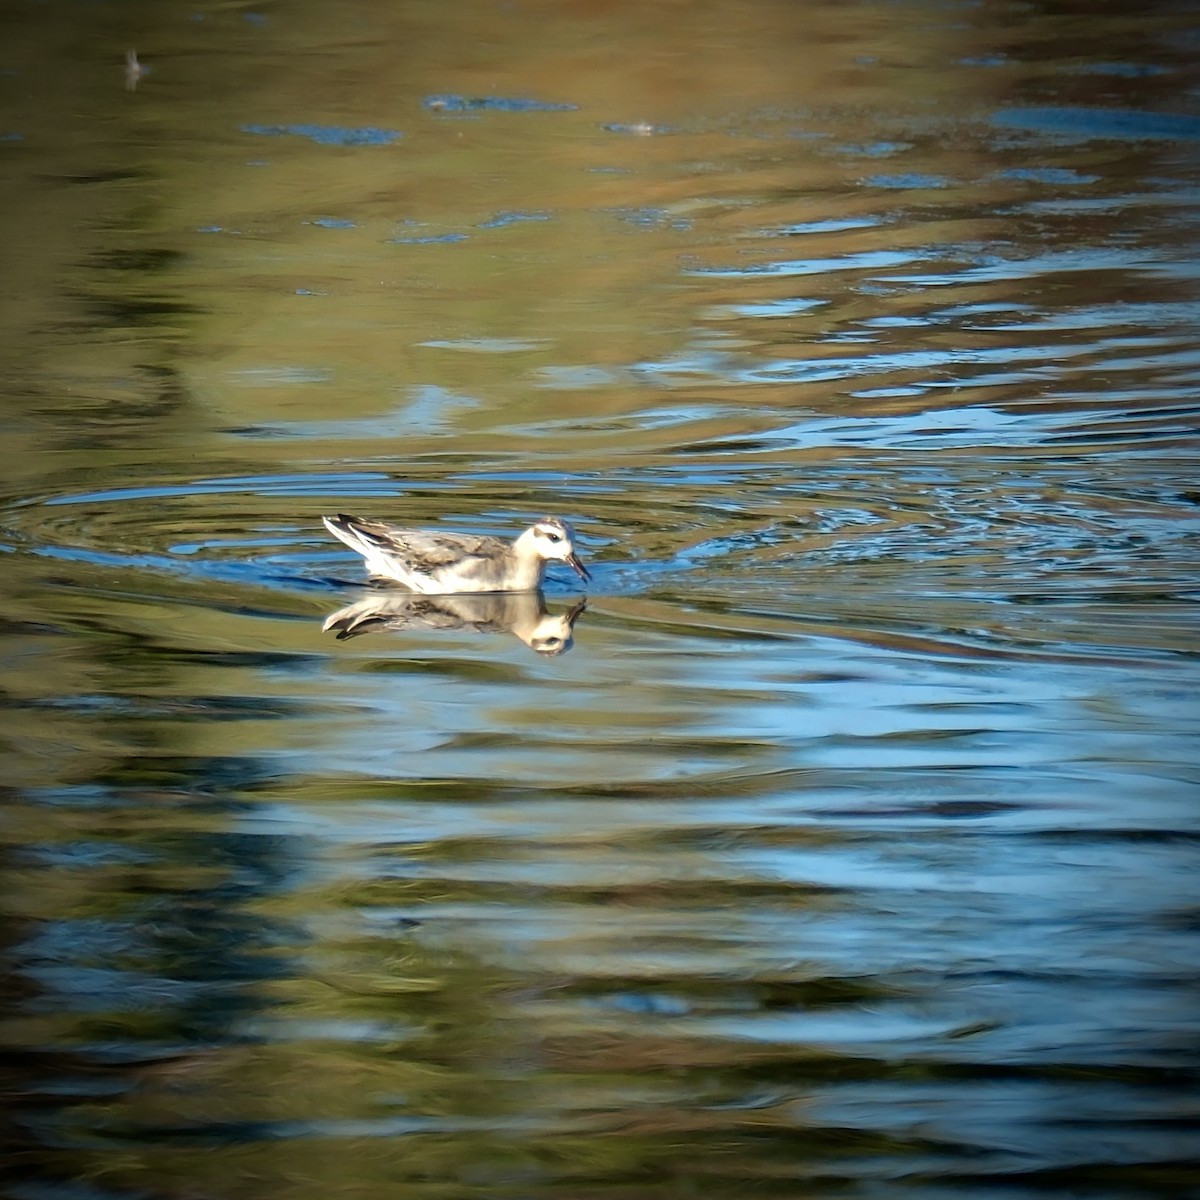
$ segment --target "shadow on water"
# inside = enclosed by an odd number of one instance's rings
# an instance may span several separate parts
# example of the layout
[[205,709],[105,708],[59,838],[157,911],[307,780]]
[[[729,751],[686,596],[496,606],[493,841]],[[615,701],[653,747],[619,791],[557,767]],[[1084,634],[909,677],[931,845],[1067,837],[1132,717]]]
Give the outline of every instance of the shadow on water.
[[[375,8],[212,9],[173,24],[147,5],[81,12],[88,39],[33,11],[0,15],[0,183],[10,284],[0,302],[7,469],[0,493],[3,804],[3,1150],[15,1198],[263,1195],[473,1197],[813,1196],[1190,1196],[1197,1110],[1196,402],[1195,23],[1181,8],[1125,14],[912,5],[901,24],[881,9],[753,1],[735,6],[581,11]],[[339,504],[420,527],[510,536],[547,511],[576,524],[593,578],[584,602],[568,569],[552,565],[543,594],[422,597],[360,584],[361,564],[319,526]]]

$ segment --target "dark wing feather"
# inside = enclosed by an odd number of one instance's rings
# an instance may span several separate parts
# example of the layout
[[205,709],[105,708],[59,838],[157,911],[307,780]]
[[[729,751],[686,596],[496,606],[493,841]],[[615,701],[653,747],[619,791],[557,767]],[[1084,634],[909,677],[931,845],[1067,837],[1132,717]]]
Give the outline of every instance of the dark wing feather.
[[345,514],[323,518],[337,536],[366,557],[376,577],[387,579],[424,576],[437,583],[445,582],[444,575],[451,572],[460,579],[487,579],[489,571],[512,550],[508,543],[491,536],[397,528],[380,521],[363,519]]
[[414,530],[390,530],[385,547],[390,551],[404,557],[415,570],[432,571],[461,561],[464,557],[501,552],[506,548],[506,544],[494,538],[470,535]]

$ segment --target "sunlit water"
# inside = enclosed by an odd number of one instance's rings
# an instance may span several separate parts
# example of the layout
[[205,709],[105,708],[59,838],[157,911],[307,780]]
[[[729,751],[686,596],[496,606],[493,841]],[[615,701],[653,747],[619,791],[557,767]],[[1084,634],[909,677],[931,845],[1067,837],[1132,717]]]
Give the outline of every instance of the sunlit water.
[[[1184,6],[1123,16],[983,5],[754,3],[724,6],[130,6],[76,13],[93,37],[67,40],[54,12],[7,15],[0,64],[0,156],[5,202],[3,585],[6,1090],[10,1193],[22,1200],[178,1197],[1161,1196],[1194,1195],[1198,1033],[1197,714],[1200,23]],[[545,596],[418,604],[362,584],[360,563],[319,526],[325,510],[511,536],[544,512],[575,522],[594,581],[583,606],[571,571],[552,567]]]

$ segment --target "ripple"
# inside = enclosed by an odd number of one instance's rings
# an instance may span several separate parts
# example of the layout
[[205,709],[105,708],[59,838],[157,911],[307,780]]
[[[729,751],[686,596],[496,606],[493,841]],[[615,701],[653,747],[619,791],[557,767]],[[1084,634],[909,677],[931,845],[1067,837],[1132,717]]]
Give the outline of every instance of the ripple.
[[1190,115],[1131,109],[1087,107],[1031,107],[1000,109],[991,116],[992,123],[1001,127],[1017,129],[1038,133],[1048,133],[1075,140],[1104,139],[1131,140],[1200,140],[1200,119]]
[[241,127],[243,133],[269,137],[294,136],[306,138],[322,145],[344,146],[348,147],[389,145],[404,136],[398,131],[371,127],[354,128],[341,126],[309,124],[277,125],[246,124]]

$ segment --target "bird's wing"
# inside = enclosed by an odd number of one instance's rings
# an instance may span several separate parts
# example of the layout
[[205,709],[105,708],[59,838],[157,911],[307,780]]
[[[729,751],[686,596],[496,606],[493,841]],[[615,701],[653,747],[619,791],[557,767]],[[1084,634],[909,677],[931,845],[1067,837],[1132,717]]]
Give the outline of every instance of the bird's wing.
[[373,551],[377,554],[395,559],[409,567],[424,571],[434,570],[473,555],[501,550],[506,546],[497,539],[475,535],[397,528],[380,521],[340,515],[326,520],[332,530],[361,551]]
[[411,570],[430,575],[443,568],[462,563],[466,559],[503,553],[507,549],[506,544],[494,538],[472,535],[413,530],[388,530],[386,542],[377,543],[382,553],[398,560]]

